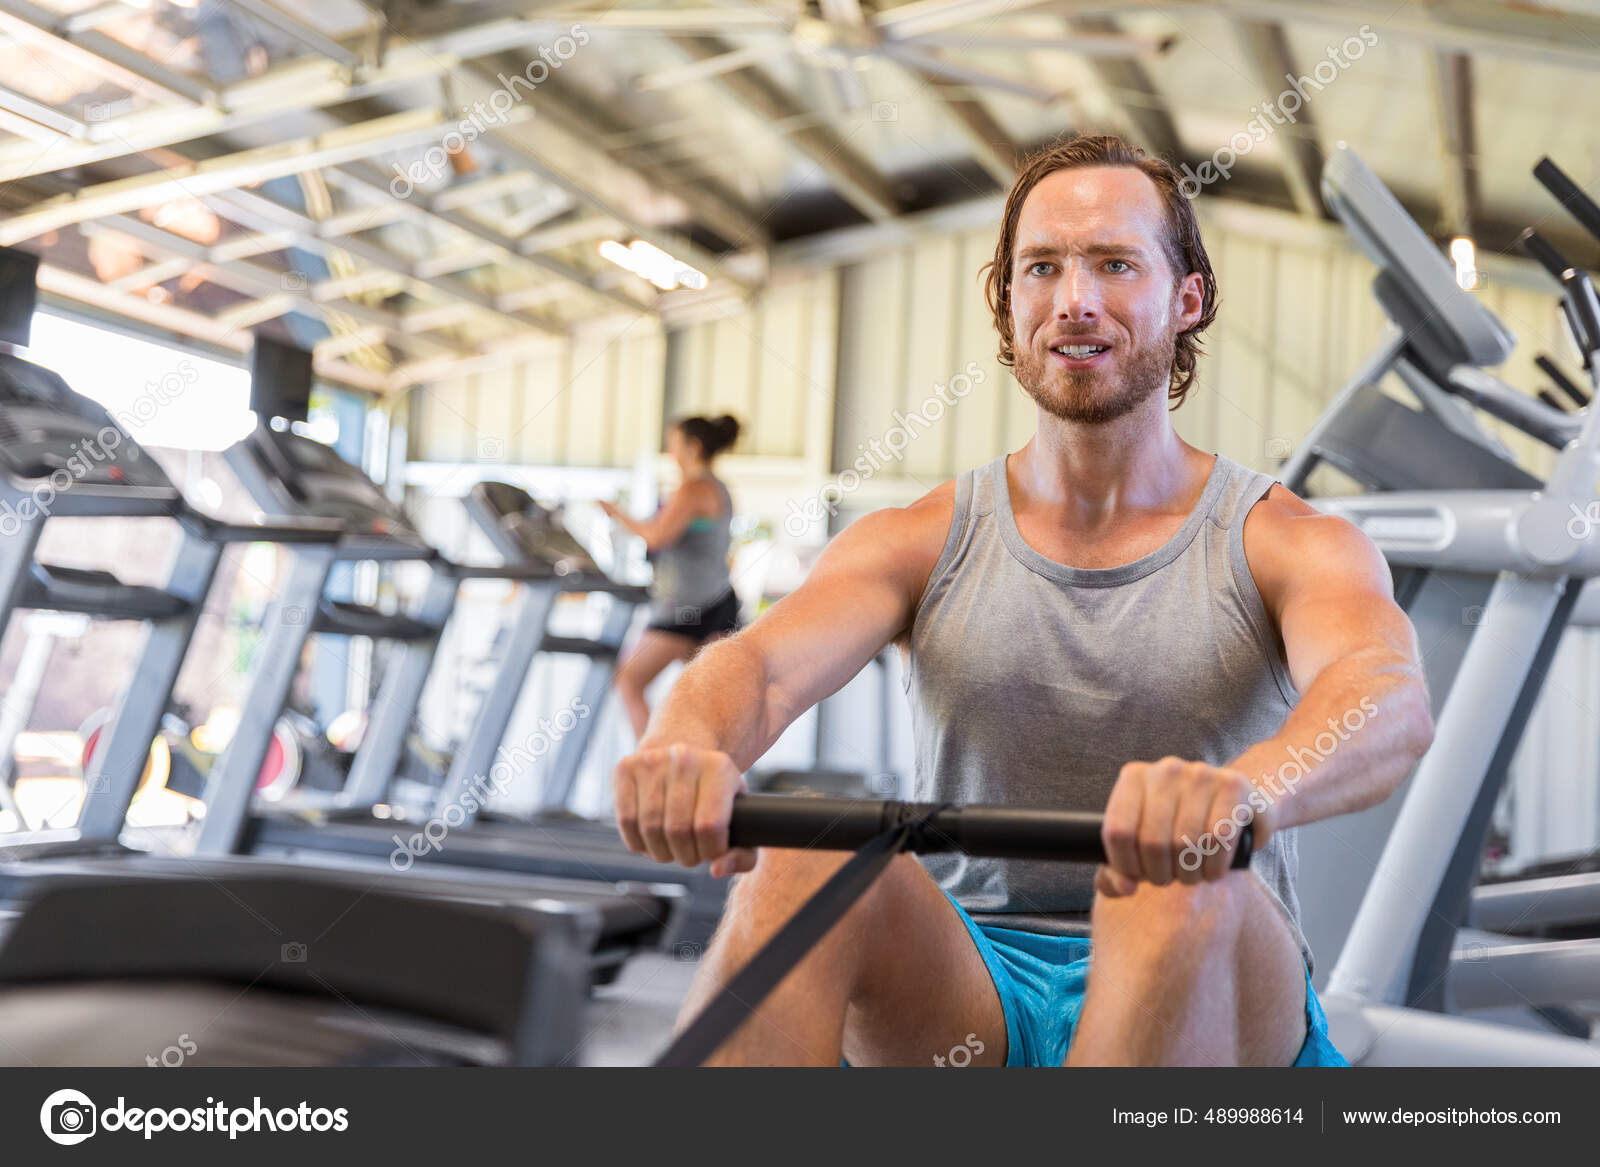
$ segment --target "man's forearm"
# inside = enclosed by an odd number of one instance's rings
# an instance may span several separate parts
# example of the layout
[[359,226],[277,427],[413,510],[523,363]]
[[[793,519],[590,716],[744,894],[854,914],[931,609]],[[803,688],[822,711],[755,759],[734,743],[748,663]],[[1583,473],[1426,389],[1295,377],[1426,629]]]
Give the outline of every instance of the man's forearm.
[[1276,735],[1248,749],[1230,765],[1253,781],[1260,797],[1271,807],[1272,823],[1280,829],[1359,810],[1380,803],[1397,788],[1433,739],[1431,713],[1425,683],[1407,661],[1386,652],[1347,657],[1328,666],[1308,689]]
[[749,768],[766,750],[788,722],[774,717],[773,698],[764,656],[739,635],[706,647],[682,674],[651,719],[640,748],[680,744],[726,752],[741,769]]

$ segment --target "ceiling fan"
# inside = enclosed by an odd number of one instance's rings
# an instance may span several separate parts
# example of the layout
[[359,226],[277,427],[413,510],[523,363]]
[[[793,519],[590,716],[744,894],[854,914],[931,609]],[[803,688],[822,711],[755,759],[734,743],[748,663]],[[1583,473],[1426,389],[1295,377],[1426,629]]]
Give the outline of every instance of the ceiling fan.
[[[943,48],[1022,52],[1046,50],[1102,57],[1156,56],[1168,49],[1177,38],[1157,38],[1118,33],[1087,32],[1061,37],[965,31],[958,26],[1036,6],[1022,0],[922,0],[881,12],[866,12],[858,0],[805,0],[804,11],[782,11],[762,6],[777,19],[764,25],[740,22],[729,29],[745,35],[770,35],[771,43],[744,46],[716,56],[639,76],[634,83],[640,91],[658,90],[731,72],[788,54],[827,73],[844,108],[853,112],[866,104],[866,94],[856,73],[876,58],[892,61],[932,79],[1006,92],[1047,104],[1060,98],[1063,92],[952,60],[938,51]],[[675,22],[662,28],[665,33],[686,31]]]

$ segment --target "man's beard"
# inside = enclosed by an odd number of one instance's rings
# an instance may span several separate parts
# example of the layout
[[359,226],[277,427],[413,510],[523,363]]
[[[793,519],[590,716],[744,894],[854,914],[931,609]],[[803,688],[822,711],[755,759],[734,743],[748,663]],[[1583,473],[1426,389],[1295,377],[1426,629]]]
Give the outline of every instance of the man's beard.
[[1170,386],[1177,335],[1175,331],[1163,341],[1159,340],[1133,351],[1120,384],[1111,380],[1112,374],[1103,369],[1061,370],[1033,349],[1018,349],[1013,373],[1026,392],[1045,411],[1065,421],[1086,424],[1106,424],[1136,410],[1158,391],[1164,392]]

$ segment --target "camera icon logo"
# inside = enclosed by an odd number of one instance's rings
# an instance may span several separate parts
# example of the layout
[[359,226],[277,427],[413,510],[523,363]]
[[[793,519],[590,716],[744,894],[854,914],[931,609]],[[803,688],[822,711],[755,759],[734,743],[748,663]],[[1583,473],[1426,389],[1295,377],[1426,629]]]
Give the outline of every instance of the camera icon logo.
[[898,108],[897,103],[884,101],[874,102],[872,109],[872,121],[893,121],[898,120]]
[[1293,451],[1293,444],[1288,438],[1276,437],[1268,440],[1265,444],[1265,453],[1268,458],[1277,461],[1281,461],[1289,458]]
[[97,1129],[97,1107],[84,1093],[70,1089],[61,1089],[49,1095],[41,1107],[40,1120],[43,1132],[51,1141],[60,1145],[76,1145],[94,1135]]
[[499,461],[505,459],[505,443],[502,439],[494,437],[481,438],[478,444],[478,455],[480,460]]
[[1589,503],[1585,509],[1580,511],[1576,503],[1568,503],[1573,516],[1568,522],[1566,528],[1569,537],[1576,541],[1586,540],[1600,523],[1600,499]]
[[285,963],[306,963],[308,952],[306,944],[299,942],[290,942],[281,946],[281,961]]
[[108,103],[102,102],[90,102],[84,106],[84,121],[92,123],[99,123],[109,120],[111,111]]
[[866,780],[866,786],[870,793],[879,797],[892,797],[898,793],[900,783],[899,776],[892,772],[883,771],[870,774]]
[[283,608],[283,623],[290,625],[303,625],[306,620],[306,611],[303,606],[291,605]]
[[292,270],[283,275],[281,284],[284,291],[306,291],[308,284],[306,273],[296,270]]
[[675,621],[680,624],[690,624],[699,622],[702,614],[702,609],[695,606],[678,606],[675,611]]

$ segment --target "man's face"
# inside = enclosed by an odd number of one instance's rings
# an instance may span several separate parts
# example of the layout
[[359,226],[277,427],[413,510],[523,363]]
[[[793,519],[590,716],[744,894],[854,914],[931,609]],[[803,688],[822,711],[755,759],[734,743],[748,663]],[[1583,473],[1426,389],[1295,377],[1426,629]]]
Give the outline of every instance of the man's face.
[[1166,229],[1161,197],[1153,181],[1132,167],[1094,167],[1054,172],[1038,183],[1023,202],[1014,245],[1011,302],[1017,380],[1041,408],[1065,420],[1091,424],[1108,422],[1129,413],[1168,386],[1177,335],[1198,321],[1203,307],[1200,275],[1173,273],[1162,244]]

